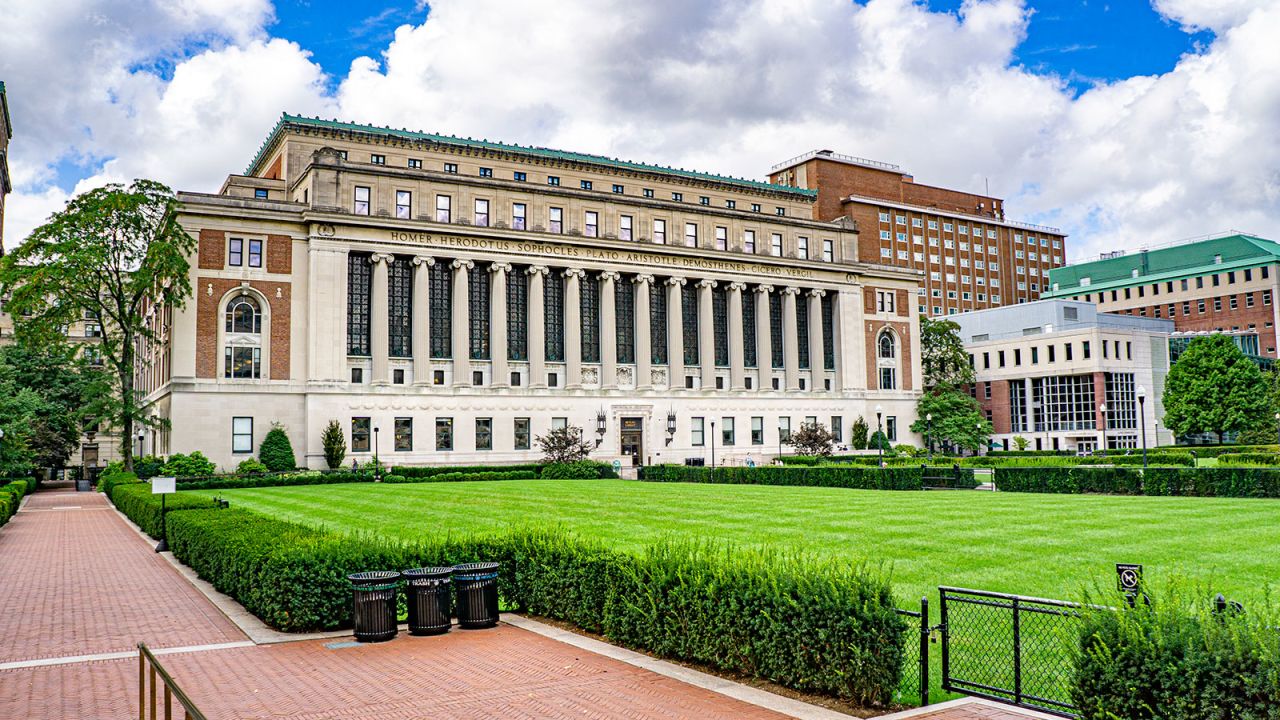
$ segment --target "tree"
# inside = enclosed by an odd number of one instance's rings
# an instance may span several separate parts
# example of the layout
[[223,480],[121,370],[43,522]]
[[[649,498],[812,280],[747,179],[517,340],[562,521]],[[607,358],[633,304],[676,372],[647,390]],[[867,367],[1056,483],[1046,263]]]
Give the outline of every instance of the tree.
[[103,329],[99,350],[113,375],[112,392],[104,394],[105,414],[112,426],[121,429],[124,468],[133,468],[132,441],[136,423],[161,428],[164,423],[149,418],[133,383],[141,343],[157,341],[165,309],[182,307],[191,292],[188,257],[195,251],[196,242],[175,220],[176,199],[169,188],[150,180],[136,180],[129,187],[113,184],[81,194],[32,233],[29,238],[4,258],[0,270],[0,291],[8,295],[7,309],[14,317],[18,332],[37,339],[54,337],[73,321],[87,317],[99,318]]
[[347,447],[344,435],[340,425],[336,420],[330,420],[322,434],[322,444],[326,465],[332,470],[340,467],[345,457]]
[[1020,452],[1025,451],[1030,443],[1028,439],[1020,435],[1015,435],[1012,439],[1015,449]]
[[926,392],[938,386],[957,388],[975,382],[975,373],[970,364],[969,357],[959,333],[959,324],[945,319],[934,319],[921,315],[920,320],[921,337],[920,344],[924,387]]
[[283,426],[277,423],[271,429],[265,437],[259,448],[259,460],[271,472],[282,472],[296,469],[296,462],[291,443]]
[[[977,401],[966,393],[938,385],[934,390],[924,394],[918,404],[918,418],[909,429],[924,436],[927,432],[926,442],[960,447],[975,452],[986,443],[992,431],[991,423],[987,421]],[[931,424],[927,419],[930,414],[933,418]]]
[[544,455],[544,462],[551,463],[561,463],[578,462],[587,458],[594,447],[583,439],[582,428],[575,426],[567,426],[551,429],[546,435],[537,437],[536,441]]
[[856,421],[852,424],[850,434],[851,445],[853,449],[860,450],[868,448],[868,438],[869,428],[864,418],[859,416]]
[[23,457],[12,461],[42,467],[62,467],[77,447],[82,427],[93,425],[97,421],[95,396],[99,395],[105,383],[103,373],[90,365],[64,337],[52,338],[50,342],[36,345],[21,335],[15,343],[0,348],[0,412],[6,442],[22,444],[10,447]]
[[878,450],[882,449],[886,452],[892,452],[892,448],[885,433],[880,430],[879,429],[871,434],[867,445],[867,449]]
[[791,444],[795,447],[797,454],[824,457],[830,456],[832,452],[834,443],[834,437],[824,424],[816,422],[811,423],[802,423],[796,432],[791,435]]
[[1165,409],[1164,424],[1178,437],[1200,433],[1215,433],[1221,443],[1226,433],[1241,432],[1267,423],[1272,411],[1268,386],[1260,370],[1226,334],[1213,334],[1193,339],[1171,369],[1166,380],[1163,399]]

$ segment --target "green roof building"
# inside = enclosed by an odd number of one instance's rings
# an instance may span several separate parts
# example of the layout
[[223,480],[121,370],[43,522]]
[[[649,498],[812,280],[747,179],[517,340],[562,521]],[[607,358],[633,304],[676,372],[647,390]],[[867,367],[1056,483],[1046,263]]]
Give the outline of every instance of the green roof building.
[[1277,357],[1276,325],[1278,321],[1275,300],[1280,271],[1280,243],[1247,234],[1234,233],[1132,252],[1110,253],[1097,260],[1050,270],[1049,289],[1041,297],[1096,302],[1100,311],[1174,320],[1177,336],[1218,332],[1235,334],[1242,347],[1257,349],[1252,353],[1261,359]]

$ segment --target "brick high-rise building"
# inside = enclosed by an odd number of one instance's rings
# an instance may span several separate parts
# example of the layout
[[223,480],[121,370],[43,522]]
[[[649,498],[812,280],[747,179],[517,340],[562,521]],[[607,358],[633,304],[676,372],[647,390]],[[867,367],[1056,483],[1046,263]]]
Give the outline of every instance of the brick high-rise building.
[[859,232],[859,256],[862,260],[924,271],[918,306],[920,313],[937,316],[1037,300],[1048,287],[1049,270],[1065,264],[1064,233],[1058,229],[1006,220],[1002,199],[920,184],[896,165],[837,154],[829,150],[815,150],[774,166],[769,174],[772,183],[817,190],[814,218],[822,221],[846,216],[856,221]]

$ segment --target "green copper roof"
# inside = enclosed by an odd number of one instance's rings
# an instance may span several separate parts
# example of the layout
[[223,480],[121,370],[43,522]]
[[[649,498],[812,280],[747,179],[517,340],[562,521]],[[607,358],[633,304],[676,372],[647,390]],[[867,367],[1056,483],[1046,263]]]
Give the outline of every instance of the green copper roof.
[[409,140],[417,140],[468,148],[492,150],[571,162],[577,162],[619,169],[671,175],[710,182],[729,184],[752,189],[785,193],[809,198],[816,197],[818,191],[734,177],[627,161],[602,156],[531,146],[527,146],[384,127],[292,115],[285,113],[264,142],[246,170],[246,175],[251,175],[265,159],[265,154],[287,125],[294,125],[370,134]]
[[[1050,298],[1176,279],[1280,262],[1280,243],[1249,235],[1237,234],[1187,244],[1131,253],[1122,256],[1071,265],[1050,270],[1049,288],[1041,297]],[[1089,278],[1088,286],[1080,285],[1083,278]]]
[[4,82],[0,80],[0,109],[3,113],[6,131],[9,138],[12,138],[12,124],[8,108],[6,91]]

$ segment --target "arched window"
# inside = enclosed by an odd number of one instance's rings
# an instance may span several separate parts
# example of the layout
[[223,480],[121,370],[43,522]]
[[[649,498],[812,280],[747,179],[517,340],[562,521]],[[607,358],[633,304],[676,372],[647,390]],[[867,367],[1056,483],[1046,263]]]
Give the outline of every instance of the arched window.
[[884,390],[892,390],[897,388],[897,362],[896,341],[892,333],[886,329],[880,333],[877,339],[877,366],[879,381],[879,389]]
[[257,379],[261,377],[262,355],[262,312],[260,303],[254,296],[244,293],[230,299],[227,303],[225,315],[224,354],[224,379]]
[[894,340],[892,336],[889,332],[885,331],[880,334],[878,341],[878,357],[882,359],[894,359],[896,356],[896,350]]

